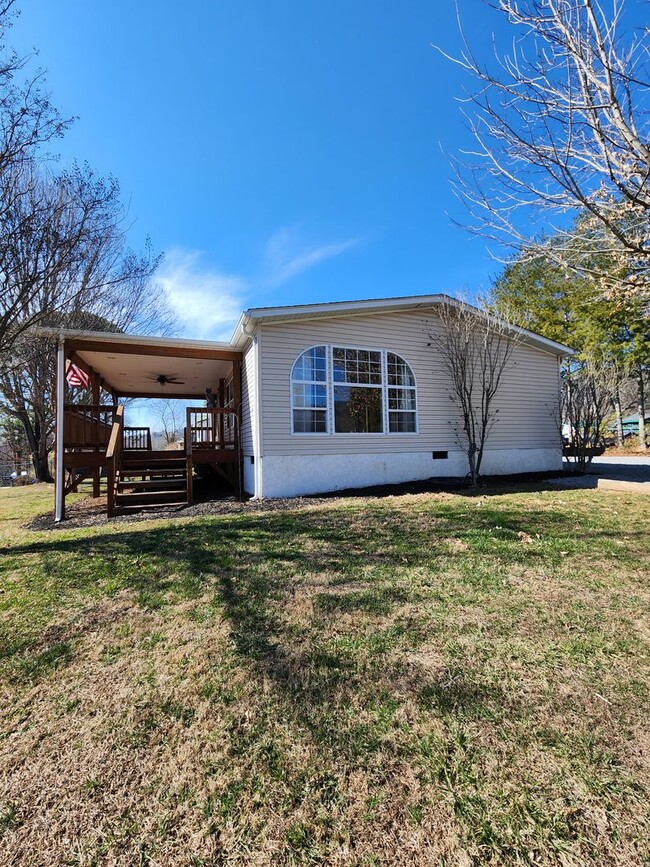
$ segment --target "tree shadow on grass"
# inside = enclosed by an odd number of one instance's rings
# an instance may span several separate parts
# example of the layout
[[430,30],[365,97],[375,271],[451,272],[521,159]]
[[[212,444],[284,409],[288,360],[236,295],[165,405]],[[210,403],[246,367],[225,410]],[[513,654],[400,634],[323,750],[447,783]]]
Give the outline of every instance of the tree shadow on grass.
[[[358,719],[342,728],[331,721],[358,693],[420,692],[441,713],[452,708],[479,713],[505,698],[493,687],[461,674],[450,679],[435,675],[415,686],[409,673],[388,661],[397,649],[413,649],[425,636],[399,620],[399,607],[419,600],[409,578],[413,569],[434,576],[451,567],[468,587],[489,593],[489,576],[505,564],[562,560],[557,550],[520,543],[519,534],[529,535],[537,527],[567,548],[574,539],[576,550],[604,544],[601,527],[575,529],[575,516],[559,512],[485,507],[470,514],[463,503],[434,505],[429,511],[414,513],[388,507],[326,509],[204,519],[125,532],[77,535],[74,539],[51,538],[11,548],[12,556],[37,555],[47,580],[77,604],[86,593],[109,595],[120,590],[133,591],[139,604],[152,608],[210,593],[229,627],[234,652],[261,682],[270,683],[298,721],[320,741],[332,745],[335,738],[351,739],[348,749],[357,750],[364,737]],[[73,656],[71,644],[97,625],[92,618],[80,618],[50,641],[46,634],[14,643],[15,654],[41,656],[48,663],[50,643],[66,648],[55,660],[66,664]],[[311,614],[299,624],[300,640],[296,640],[297,623],[291,612],[296,593],[305,591],[310,598]],[[456,568],[449,538],[467,545]],[[348,634],[336,628],[341,617],[349,617]]]
[[[14,559],[22,555],[40,558],[49,578],[65,593],[88,591],[94,579],[105,583],[105,595],[120,589],[134,592],[143,605],[163,596],[168,602],[210,595],[228,628],[234,660],[246,673],[250,688],[261,696],[259,715],[234,717],[227,734],[230,754],[241,753],[257,775],[260,766],[272,781],[285,774],[280,750],[284,741],[273,733],[286,722],[291,725],[290,738],[310,737],[325,761],[347,769],[359,768],[370,778],[375,767],[390,780],[389,764],[404,759],[415,764],[431,745],[430,765],[453,784],[455,797],[475,797],[474,773],[479,764],[461,738],[467,721],[517,719],[530,699],[498,679],[498,666],[489,670],[468,656],[432,660],[420,646],[428,637],[413,630],[399,610],[417,597],[409,577],[424,571],[433,583],[450,569],[470,588],[480,567],[538,559],[555,563],[556,549],[533,551],[517,537],[540,528],[555,542],[576,538],[576,550],[596,549],[604,543],[602,527],[584,527],[577,533],[575,514],[509,508],[469,509],[467,502],[434,504],[428,511],[408,512],[390,507],[340,508],[206,519],[123,532],[78,535],[73,539],[52,538],[10,549]],[[443,721],[445,734],[437,735],[435,726],[408,732],[409,719],[395,713],[410,700],[421,713]],[[62,665],[69,661],[75,649],[70,643],[54,653]],[[468,548],[456,555],[448,540],[462,540]],[[184,706],[179,711],[192,726],[193,709]],[[454,565],[454,558],[469,562],[466,571]],[[435,738],[447,739],[442,754]],[[304,607],[295,612],[296,593]]]
[[[368,686],[368,678],[374,679],[377,691],[399,691],[399,673],[385,662],[396,648],[423,640],[414,629],[391,621],[397,609],[417,596],[404,577],[413,568],[439,572],[451,555],[444,538],[464,530],[455,517],[421,523],[404,513],[383,509],[355,510],[325,509],[321,510],[202,520],[111,534],[84,535],[71,539],[53,538],[12,548],[12,555],[39,555],[48,581],[60,587],[60,598],[77,596],[96,591],[93,580],[103,583],[105,596],[124,589],[134,592],[139,603],[149,607],[213,593],[215,604],[227,622],[235,653],[261,681],[269,683],[318,740],[329,743],[338,736],[322,721]],[[57,644],[67,640],[64,662],[69,660],[70,645],[96,626],[96,620],[76,617],[68,630],[57,630]],[[306,589],[313,605],[308,621],[301,624],[302,640],[296,641],[296,622],[291,622],[295,592]],[[23,655],[48,653],[48,632],[16,645],[16,652]],[[336,620],[357,615],[366,624],[364,630],[337,637]],[[345,734],[356,743],[363,739],[359,721],[350,721]]]

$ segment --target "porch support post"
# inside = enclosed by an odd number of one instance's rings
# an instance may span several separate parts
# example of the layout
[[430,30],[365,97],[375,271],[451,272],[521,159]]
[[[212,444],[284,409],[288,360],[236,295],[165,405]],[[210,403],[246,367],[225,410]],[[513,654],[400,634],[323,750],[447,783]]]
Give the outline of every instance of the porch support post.
[[241,502],[243,493],[243,464],[241,446],[241,432],[240,428],[241,422],[242,379],[242,362],[238,360],[233,360],[232,367],[232,376],[233,410],[236,416],[235,428],[238,462],[236,467],[237,475],[237,483],[238,497]]
[[[99,405],[100,401],[100,376],[90,367],[90,376],[92,395],[92,402],[95,407]],[[100,487],[101,467],[98,466],[93,469],[93,498],[98,498],[100,495]]]
[[65,479],[64,456],[64,411],[65,389],[65,347],[63,339],[59,339],[57,351],[56,374],[56,412],[55,421],[56,443],[55,490],[55,523],[60,522],[65,516]]
[[193,468],[192,445],[193,441],[192,422],[192,411],[190,407],[186,407],[186,414],[185,441],[186,469],[187,499],[189,505],[193,505]]
[[239,415],[241,404],[241,362],[234,360],[232,366],[232,386],[234,407],[234,411]]
[[[224,441],[224,415],[220,413],[216,416],[213,415],[212,419],[213,431],[213,441],[220,443],[219,447],[223,447],[222,445]],[[225,407],[225,378],[220,378],[218,386],[218,394],[217,399],[218,407],[223,408]]]

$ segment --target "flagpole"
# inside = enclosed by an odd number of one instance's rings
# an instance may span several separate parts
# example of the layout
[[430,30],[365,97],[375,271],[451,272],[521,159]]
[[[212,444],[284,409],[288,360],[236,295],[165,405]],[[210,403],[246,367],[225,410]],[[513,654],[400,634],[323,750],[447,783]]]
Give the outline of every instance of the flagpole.
[[56,456],[55,479],[55,522],[59,523],[63,519],[65,506],[64,501],[64,409],[65,383],[65,365],[64,340],[59,338],[57,353],[56,376]]

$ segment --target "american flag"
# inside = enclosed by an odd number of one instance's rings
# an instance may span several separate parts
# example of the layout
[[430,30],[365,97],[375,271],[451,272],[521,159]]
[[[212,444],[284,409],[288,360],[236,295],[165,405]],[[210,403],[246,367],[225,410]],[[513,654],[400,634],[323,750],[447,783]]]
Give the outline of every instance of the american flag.
[[90,384],[90,378],[83,370],[71,362],[67,368],[66,377],[66,381],[70,387],[74,387],[89,388]]

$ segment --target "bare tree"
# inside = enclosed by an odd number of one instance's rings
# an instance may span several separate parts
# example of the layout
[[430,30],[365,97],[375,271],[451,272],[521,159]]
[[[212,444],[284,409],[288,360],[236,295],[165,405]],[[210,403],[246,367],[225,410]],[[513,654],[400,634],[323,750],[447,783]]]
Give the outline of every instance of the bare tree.
[[71,122],[60,117],[43,88],[43,71],[29,72],[31,56],[20,57],[5,46],[5,38],[14,16],[14,0],[0,0],[0,411],[22,425],[29,443],[37,479],[49,479],[48,458],[52,436],[51,390],[53,378],[53,352],[48,341],[31,333],[35,323],[72,327],[100,327],[107,330],[167,331],[171,320],[161,292],[150,283],[159,260],[147,245],[143,253],[134,253],[126,247],[126,213],[119,198],[117,181],[98,177],[87,165],[54,173],[43,148],[65,132]]
[[[494,64],[480,63],[463,35],[464,49],[460,58],[451,58],[471,75],[477,86],[467,93],[465,111],[476,146],[471,153],[455,159],[456,189],[469,210],[468,228],[514,250],[526,249],[531,256],[540,251],[540,230],[555,232],[564,225],[563,214],[584,208],[585,216],[578,246],[574,232],[567,233],[567,245],[555,244],[552,252],[563,266],[585,268],[584,257],[590,260],[595,250],[620,257],[626,279],[608,288],[647,292],[650,263],[650,116],[647,111],[650,65],[647,27],[635,38],[622,25],[624,0],[496,0],[494,6],[513,27],[512,49],[502,54],[495,48]],[[609,275],[600,273],[595,263],[593,276],[607,281]]]
[[614,366],[604,364],[594,357],[585,357],[579,361],[574,360],[564,368],[562,375],[562,417],[569,430],[570,447],[568,455],[580,472],[584,472],[603,440],[603,423],[608,413],[618,386],[618,373]]
[[[0,356],[0,408],[23,424],[30,446],[37,479],[49,480],[48,455],[51,448],[53,424],[51,390],[54,374],[54,350],[50,341],[32,332],[35,321],[52,326],[112,331],[138,330],[142,333],[168,331],[172,320],[161,289],[151,283],[159,260],[147,246],[143,253],[135,253],[127,248],[117,183],[97,178],[89,168],[75,168],[58,176],[43,173],[27,194],[0,215],[0,317],[10,324],[11,344]],[[15,230],[2,237],[1,228],[10,221]],[[10,303],[17,294],[23,298],[23,305],[17,308]],[[37,198],[38,210],[32,206]]]
[[116,180],[99,178],[88,166],[75,166],[57,175],[32,166],[15,173],[25,191],[0,213],[0,355],[6,352],[21,335],[33,325],[46,319],[55,311],[65,312],[69,316],[78,311],[90,310],[115,322],[118,328],[141,317],[141,310],[151,311],[151,305],[142,305],[142,284],[148,285],[159,260],[148,247],[139,255],[126,249],[124,213]]
[[[49,95],[44,89],[44,72],[40,68],[30,73],[28,69],[34,54],[21,56],[6,45],[6,37],[18,13],[14,10],[15,0],[1,0],[0,5],[0,174],[11,168],[31,162],[36,148],[62,136],[72,123],[73,118],[63,119],[51,103]],[[24,72],[24,77],[21,82],[16,81]]]
[[[33,55],[21,56],[6,46],[5,39],[15,17],[14,0],[1,0],[0,5],[0,245],[14,248],[25,234],[23,222],[15,220],[16,212],[28,213],[29,207],[25,199],[31,200],[33,206],[38,197],[31,184],[38,180],[33,171],[35,166],[44,162],[43,147],[62,136],[72,123],[72,119],[63,119],[51,103],[49,95],[44,88],[44,74],[41,70],[29,71]],[[10,263],[0,254],[0,271],[2,278],[0,293],[2,304],[0,311],[0,353],[8,348],[15,334],[14,324],[30,315],[33,320],[39,316],[32,306],[28,315],[30,298],[28,282],[8,279],[5,269]],[[35,219],[44,217],[44,211],[37,205]],[[42,262],[45,277],[51,269],[46,263]]]
[[163,441],[167,447],[177,442],[182,435],[184,427],[186,402],[170,399],[156,400],[153,407],[155,416],[161,425]]
[[519,340],[519,333],[504,320],[485,310],[480,310],[464,303],[450,301],[439,306],[439,327],[429,327],[430,345],[437,350],[448,377],[449,398],[459,412],[458,421],[452,423],[457,442],[467,457],[472,486],[478,484],[486,444],[497,422],[499,410],[494,404],[506,370],[510,365],[515,348]]
[[4,370],[0,376],[0,412],[20,426],[23,432],[23,438],[28,446],[27,453],[30,457],[37,481],[52,481],[49,465],[49,456],[53,442],[54,418],[53,412],[54,354],[51,347],[43,344],[43,338],[30,340],[26,338],[13,346],[23,350],[25,355],[16,366]]
[[0,484],[15,474],[14,478],[20,476],[22,472],[27,472],[30,450],[23,427],[17,420],[6,414],[0,412]]

